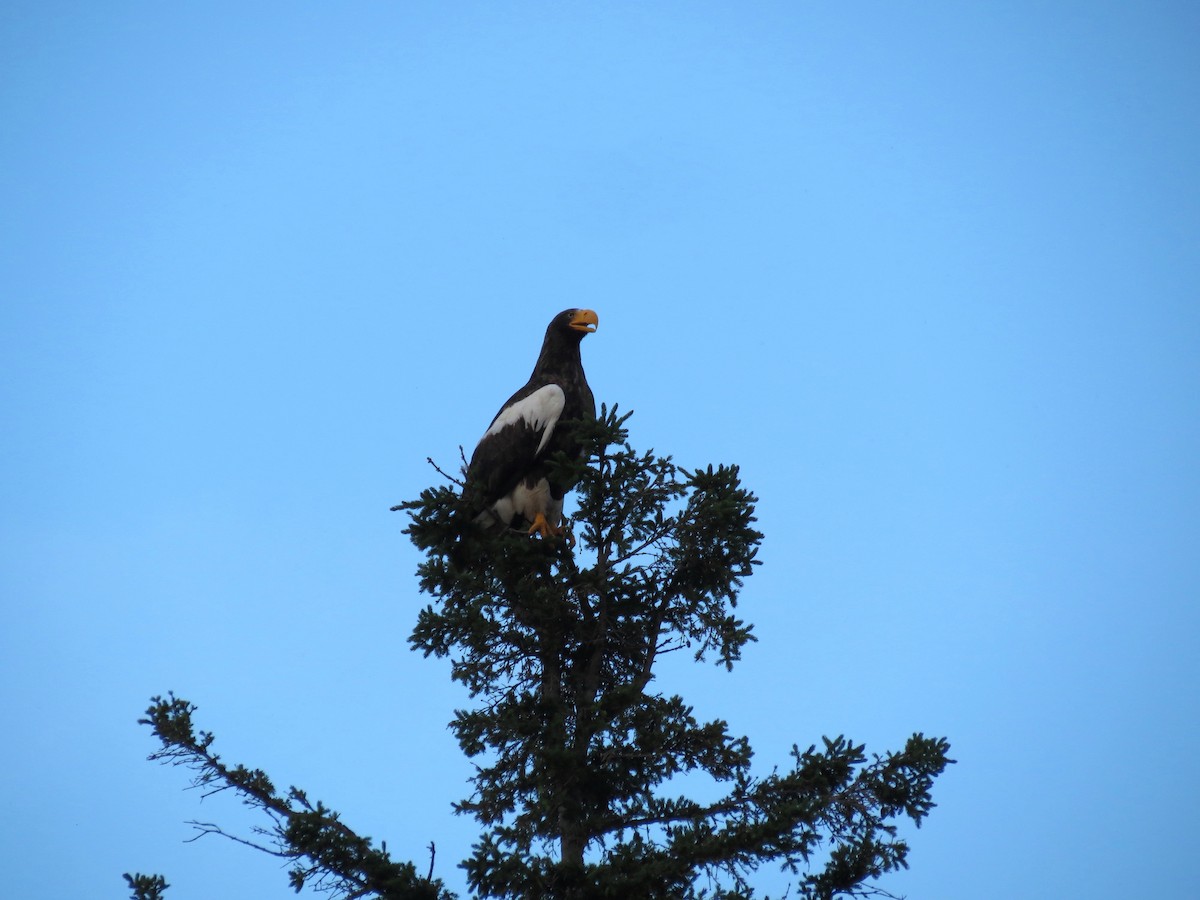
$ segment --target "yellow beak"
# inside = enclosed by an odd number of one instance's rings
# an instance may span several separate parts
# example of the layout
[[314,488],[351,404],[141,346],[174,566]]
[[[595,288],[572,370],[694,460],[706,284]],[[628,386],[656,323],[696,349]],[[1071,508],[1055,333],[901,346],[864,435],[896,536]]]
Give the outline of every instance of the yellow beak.
[[570,327],[576,330],[589,333],[596,331],[598,326],[598,316],[593,310],[587,309],[579,309],[575,314],[570,323]]

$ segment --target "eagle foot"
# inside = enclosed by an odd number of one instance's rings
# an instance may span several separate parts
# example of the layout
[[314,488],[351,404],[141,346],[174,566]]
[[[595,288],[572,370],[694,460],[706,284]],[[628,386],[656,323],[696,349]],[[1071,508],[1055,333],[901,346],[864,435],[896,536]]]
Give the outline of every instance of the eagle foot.
[[548,539],[552,537],[562,537],[564,533],[564,529],[550,523],[542,512],[538,512],[527,532],[529,536],[539,535],[542,539]]

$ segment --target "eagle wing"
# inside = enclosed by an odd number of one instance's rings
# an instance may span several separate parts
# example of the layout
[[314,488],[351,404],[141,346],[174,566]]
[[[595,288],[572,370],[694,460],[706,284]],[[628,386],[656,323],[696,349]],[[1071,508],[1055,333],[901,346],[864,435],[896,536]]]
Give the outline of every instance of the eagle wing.
[[498,413],[476,447],[468,469],[468,483],[480,491],[484,503],[489,504],[509,493],[535,464],[548,444],[566,404],[565,393],[559,385],[551,383],[527,392],[518,392]]

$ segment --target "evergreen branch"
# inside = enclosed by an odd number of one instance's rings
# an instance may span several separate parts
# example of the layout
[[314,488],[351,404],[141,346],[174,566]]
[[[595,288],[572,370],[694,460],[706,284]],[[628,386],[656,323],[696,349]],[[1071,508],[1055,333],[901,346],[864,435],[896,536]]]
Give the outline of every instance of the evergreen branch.
[[170,886],[162,875],[145,875],[141,873],[136,873],[132,875],[126,872],[123,876],[132,892],[130,896],[131,900],[163,900],[165,892]]
[[286,859],[294,859],[293,855],[281,849],[273,849],[269,847],[223,830],[220,826],[213,823],[201,822],[197,820],[189,820],[186,824],[191,825],[198,833],[189,838],[185,839],[185,843],[194,842],[207,835],[213,834],[243,845],[275,857]]
[[251,770],[240,765],[229,767],[211,750],[214,734],[193,729],[192,718],[196,706],[170,693],[166,698],[155,697],[140,724],[149,725],[162,746],[148,758],[195,771],[192,787],[208,789],[206,796],[232,788],[245,803],[266,813],[274,827],[261,833],[272,835],[276,849],[227,832],[215,824],[192,821],[193,827],[200,832],[190,840],[214,833],[271,855],[291,861],[290,882],[298,890],[310,881],[343,897],[377,896],[383,900],[449,900],[453,896],[441,889],[440,883],[417,878],[413,864],[393,862],[385,850],[372,848],[370,840],[359,836],[321,803],[312,804],[304,792],[294,786],[282,797],[262,770]]

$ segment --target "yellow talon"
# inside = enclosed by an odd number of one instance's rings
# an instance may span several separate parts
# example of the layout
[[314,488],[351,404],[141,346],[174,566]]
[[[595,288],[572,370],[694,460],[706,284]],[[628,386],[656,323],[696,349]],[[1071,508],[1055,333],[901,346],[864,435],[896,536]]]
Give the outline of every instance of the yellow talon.
[[539,534],[544,539],[561,534],[561,531],[550,524],[542,512],[538,512],[535,517],[528,531],[529,535]]
[[570,546],[574,546],[574,537],[564,525],[552,525],[543,512],[538,512],[527,532],[530,537],[537,535],[544,539],[555,538],[565,538]]

